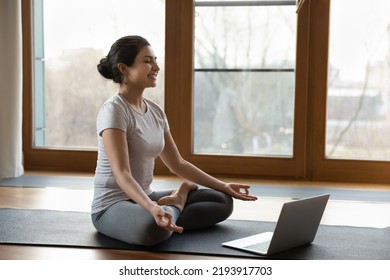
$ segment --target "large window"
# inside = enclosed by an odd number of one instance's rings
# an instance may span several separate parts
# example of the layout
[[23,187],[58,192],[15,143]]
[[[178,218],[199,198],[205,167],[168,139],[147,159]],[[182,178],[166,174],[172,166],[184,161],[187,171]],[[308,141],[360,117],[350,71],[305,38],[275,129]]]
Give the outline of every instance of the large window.
[[327,113],[327,131],[326,156],[330,158],[343,159],[390,160],[390,20],[389,14],[390,6],[389,0],[372,0],[368,2],[363,0],[345,0],[341,1],[332,1],[330,20],[330,40],[328,86]]
[[[390,152],[388,142],[390,112],[389,56],[390,21],[386,12],[390,7],[387,0],[372,0],[369,4],[362,0],[327,0],[303,1],[300,12],[296,13],[296,1],[286,0],[209,0],[146,0],[140,1],[118,0],[113,1],[103,0],[23,0],[24,84],[24,156],[26,169],[81,171],[93,171],[96,166],[96,150],[95,119],[101,104],[117,90],[114,85],[100,77],[96,70],[97,61],[107,53],[112,42],[122,35],[139,34],[149,39],[158,57],[161,68],[159,86],[145,94],[162,105],[168,117],[172,134],[183,157],[207,172],[220,176],[245,176],[265,178],[390,183]],[[161,162],[157,160],[155,174],[170,174]]]
[[159,74],[158,87],[146,93],[146,97],[150,98],[163,105],[164,90],[165,0],[147,0],[139,1],[117,0],[113,1],[105,0],[34,0],[34,7],[34,139],[33,147],[42,148],[81,149],[92,148],[96,146],[95,120],[102,103],[117,91],[117,86],[101,77],[96,70],[96,66],[100,59],[107,54],[112,43],[121,36],[130,35],[141,35],[149,40],[158,58],[161,69]]
[[200,154],[246,155],[293,157],[294,100],[295,88],[296,24],[295,1],[242,1],[195,1],[194,95],[193,108],[193,153]]

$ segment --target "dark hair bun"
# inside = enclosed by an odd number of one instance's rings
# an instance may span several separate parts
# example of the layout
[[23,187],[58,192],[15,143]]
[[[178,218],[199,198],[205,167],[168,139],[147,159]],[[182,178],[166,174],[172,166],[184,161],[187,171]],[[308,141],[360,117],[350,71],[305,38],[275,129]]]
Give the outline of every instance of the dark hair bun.
[[127,36],[120,38],[112,45],[110,50],[107,56],[101,59],[99,64],[97,66],[98,71],[101,75],[107,79],[110,79],[117,83],[121,84],[123,79],[122,74],[117,67],[118,63],[122,63],[130,67],[134,62],[135,59],[142,47],[150,45],[148,41],[144,38],[140,36],[135,35],[133,36]]
[[109,79],[113,79],[113,76],[109,62],[107,58],[102,58],[97,66],[98,71],[104,78]]

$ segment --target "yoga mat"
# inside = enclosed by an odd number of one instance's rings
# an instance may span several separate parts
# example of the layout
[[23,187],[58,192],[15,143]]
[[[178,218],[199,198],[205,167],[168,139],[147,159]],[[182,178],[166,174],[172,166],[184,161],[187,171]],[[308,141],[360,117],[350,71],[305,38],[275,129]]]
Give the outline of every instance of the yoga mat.
[[[101,248],[163,252],[197,254],[229,257],[264,258],[264,257],[220,246],[222,242],[260,232],[273,230],[275,223],[269,222],[246,221],[238,220],[227,220],[213,227],[201,230],[184,232],[183,234],[173,234],[169,240],[156,246],[150,247],[133,246],[113,239],[96,232],[91,222],[89,213],[79,212],[68,212],[48,210],[27,210],[2,208],[0,212],[0,244],[15,244],[70,247]],[[281,259],[306,259],[345,260],[362,259],[366,260],[379,259],[390,260],[390,228],[381,229],[341,226],[331,226],[321,225],[313,244],[283,252],[266,258]]]
[[[251,194],[256,196],[269,197],[300,198],[317,195],[329,192],[333,200],[369,201],[376,202],[390,202],[390,190],[356,190],[348,188],[346,189],[341,186],[337,188],[330,188],[314,186],[299,187],[295,186],[293,187],[282,185],[252,184]],[[9,186],[35,188],[54,187],[75,189],[92,190],[94,177],[61,176],[37,175],[24,175],[20,177],[0,180],[0,186]],[[179,182],[167,180],[154,180],[151,186],[157,189],[174,189],[178,187]]]

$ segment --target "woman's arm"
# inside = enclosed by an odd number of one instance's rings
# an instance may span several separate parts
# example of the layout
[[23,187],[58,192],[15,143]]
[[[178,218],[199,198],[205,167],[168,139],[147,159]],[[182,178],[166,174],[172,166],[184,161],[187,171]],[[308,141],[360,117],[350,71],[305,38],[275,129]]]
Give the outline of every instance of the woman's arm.
[[193,182],[197,184],[212,188],[216,190],[224,192],[236,198],[244,200],[256,200],[257,198],[249,195],[249,186],[241,184],[233,183],[227,183],[217,179],[206,173],[192,164],[187,161],[183,159],[178,150],[176,145],[170,132],[169,131],[165,133],[165,146],[163,150],[160,155],[160,157],[164,163],[170,170],[173,173],[182,178]]
[[128,149],[126,136],[125,132],[118,129],[106,129],[102,134],[104,147],[112,170],[118,184],[127,195],[135,202],[151,213],[158,225],[168,230],[180,232],[183,230],[172,223],[170,214],[150,199],[142,189],[140,185],[136,182],[131,173],[130,164],[128,157]]

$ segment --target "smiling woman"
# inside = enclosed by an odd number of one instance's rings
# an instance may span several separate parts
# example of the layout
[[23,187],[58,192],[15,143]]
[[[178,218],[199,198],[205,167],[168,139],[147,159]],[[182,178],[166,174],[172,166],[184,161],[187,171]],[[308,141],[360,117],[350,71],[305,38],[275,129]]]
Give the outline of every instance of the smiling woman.
[[[156,87],[156,76],[160,68],[157,64],[154,52],[148,41],[140,36],[126,36],[115,41],[106,57],[100,60],[98,71],[106,78],[119,84],[119,93],[111,97],[103,104],[97,119],[98,149],[98,158],[94,186],[94,197],[92,205],[92,221],[97,230],[106,235],[131,244],[150,246],[167,240],[173,232],[181,233],[184,229],[189,230],[209,227],[228,218],[233,210],[233,198],[249,201],[257,200],[255,196],[249,195],[249,186],[235,183],[226,183],[209,175],[182,158],[171,134],[167,118],[163,110],[155,103],[143,96],[145,88]],[[177,176],[189,181],[183,183],[175,190],[154,190],[151,186],[153,180],[154,164],[157,157]],[[197,184],[207,187],[199,190]],[[213,212],[212,216],[204,215]]]

